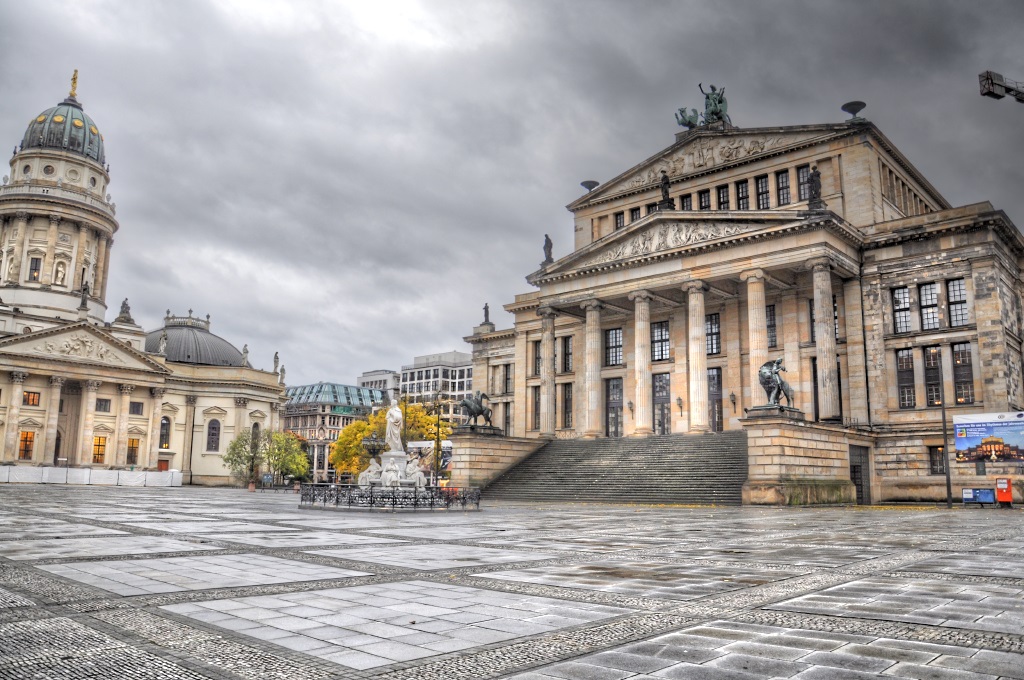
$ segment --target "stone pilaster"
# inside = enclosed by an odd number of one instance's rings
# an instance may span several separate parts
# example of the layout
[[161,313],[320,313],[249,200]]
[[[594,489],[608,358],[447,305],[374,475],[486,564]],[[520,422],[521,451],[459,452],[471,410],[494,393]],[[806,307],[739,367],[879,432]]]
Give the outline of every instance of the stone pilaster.
[[584,438],[598,438],[601,434],[601,333],[601,304],[597,299],[581,304],[586,313],[585,350],[585,373],[586,415],[583,434]]
[[682,288],[688,295],[688,332],[689,396],[689,432],[705,432],[709,429],[706,334],[705,319],[704,282],[699,280],[686,283]]
[[58,227],[62,218],[58,215],[49,215],[49,227],[47,235],[47,239],[45,257],[41,274],[41,284],[45,287],[50,287],[52,283],[52,276],[56,244],[58,235]]
[[249,398],[241,397],[234,397],[235,413],[234,425],[235,429],[235,437],[240,436],[243,430],[245,412],[248,406]]
[[650,311],[651,293],[641,290],[629,294],[629,299],[634,302],[634,383],[635,387],[634,400],[634,436],[649,436],[653,433],[651,358]]
[[819,416],[824,420],[840,418],[840,398],[837,371],[831,265],[829,258],[818,258],[807,263],[813,272],[814,312],[815,310],[815,340],[818,376]]
[[[186,395],[185,429],[182,450],[182,465],[181,469],[184,483],[191,484],[193,472],[192,469],[192,454],[194,443],[194,436],[195,414],[197,402],[197,396],[193,395]],[[244,408],[248,403],[248,399],[241,399]],[[237,407],[240,399],[236,397],[235,402]]]
[[129,384],[119,384],[120,400],[119,407],[117,415],[115,448],[114,452],[115,458],[115,466],[122,467],[127,465],[127,449],[129,414],[131,396],[136,386]]
[[98,239],[96,261],[96,272],[94,282],[94,288],[90,292],[91,296],[101,300],[105,299],[105,290],[106,268],[108,260],[108,244],[110,241],[109,237],[104,234],[100,233]]
[[42,445],[39,449],[42,457],[34,456],[34,460],[48,465],[56,464],[55,455],[56,438],[62,388],[65,382],[65,378],[61,376],[51,376],[49,380],[50,390],[48,397],[46,419]]
[[844,294],[847,347],[846,353],[849,379],[846,391],[849,396],[850,408],[850,416],[860,424],[865,425],[869,422],[867,378],[867,368],[865,352],[862,304],[863,299],[860,279],[854,278],[844,282]]
[[760,368],[768,359],[767,322],[765,300],[765,282],[763,270],[758,269],[742,272],[740,278],[747,283],[747,320],[748,324],[750,407],[767,404],[767,396],[759,381],[758,373]]
[[75,252],[75,260],[73,264],[74,270],[72,273],[73,277],[73,290],[81,290],[84,281],[83,274],[85,266],[87,247],[87,241],[89,229],[84,223],[79,223],[78,228],[78,243]]
[[541,356],[540,377],[541,381],[540,400],[540,438],[555,438],[555,396],[554,363],[555,345],[554,326],[556,313],[553,309],[545,307],[538,310],[538,314],[542,320]]
[[3,456],[3,460],[17,460],[19,429],[20,408],[22,404],[24,391],[23,385],[29,373],[14,370],[10,374],[11,387],[6,417],[6,429]]
[[162,400],[166,392],[166,388],[151,388],[150,391],[152,397],[150,413],[150,433],[148,445],[149,457],[147,468],[151,469],[155,469],[159,458],[160,446],[160,430],[161,420],[163,416],[162,411]]
[[[93,435],[95,419],[96,395],[102,381],[90,380],[84,383],[85,388],[82,394],[83,402],[83,419],[82,424],[79,457],[78,463],[82,465],[92,465]],[[109,462],[105,459],[104,463]]]
[[27,239],[29,214],[25,211],[17,211],[15,215],[17,222],[14,232],[15,236],[14,241],[14,250],[8,262],[8,266],[4,274],[4,279],[7,284],[12,285],[17,285],[20,281],[21,262],[23,254],[23,245]]

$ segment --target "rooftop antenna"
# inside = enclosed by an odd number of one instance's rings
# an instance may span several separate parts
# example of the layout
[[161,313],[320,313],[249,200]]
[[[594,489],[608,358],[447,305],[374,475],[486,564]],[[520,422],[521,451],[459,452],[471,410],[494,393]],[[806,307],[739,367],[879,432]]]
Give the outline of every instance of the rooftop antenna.
[[852,116],[848,122],[862,122],[866,120],[858,115],[866,107],[866,103],[859,101],[852,101],[844,104],[841,108],[842,111],[848,113]]
[[590,180],[586,180],[580,183],[586,189],[589,194],[594,188],[600,184],[598,181]]

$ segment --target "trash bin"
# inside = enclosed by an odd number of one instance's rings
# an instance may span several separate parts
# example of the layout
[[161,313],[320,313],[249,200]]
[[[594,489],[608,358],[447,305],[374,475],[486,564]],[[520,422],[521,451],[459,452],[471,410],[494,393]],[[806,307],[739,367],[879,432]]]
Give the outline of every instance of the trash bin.
[[995,495],[996,501],[1001,508],[1012,508],[1012,487],[1010,478],[997,478],[996,483],[996,490]]

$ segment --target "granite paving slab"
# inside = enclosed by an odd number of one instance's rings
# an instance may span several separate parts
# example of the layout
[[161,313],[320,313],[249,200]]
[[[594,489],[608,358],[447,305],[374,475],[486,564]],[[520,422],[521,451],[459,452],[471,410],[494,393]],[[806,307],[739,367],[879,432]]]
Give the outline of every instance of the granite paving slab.
[[203,534],[205,538],[249,545],[253,545],[272,548],[281,547],[294,547],[324,545],[358,545],[407,543],[403,540],[382,537],[321,531],[297,531],[293,532],[271,534],[249,533],[223,533]]
[[218,546],[204,545],[158,536],[132,536],[103,536],[83,538],[24,540],[0,544],[0,557],[12,560],[27,560],[108,556],[221,550]]
[[441,545],[417,545],[388,547],[306,551],[314,554],[338,557],[352,560],[403,567],[416,570],[431,570],[486,566],[496,564],[551,559],[558,555],[552,553],[524,552],[467,546],[439,544]]

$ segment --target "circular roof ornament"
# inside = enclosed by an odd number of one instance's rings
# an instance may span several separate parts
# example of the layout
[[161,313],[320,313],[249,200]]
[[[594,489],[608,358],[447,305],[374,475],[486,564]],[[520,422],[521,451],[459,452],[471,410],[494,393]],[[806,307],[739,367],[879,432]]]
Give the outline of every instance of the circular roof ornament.
[[866,103],[861,101],[852,101],[845,104],[840,109],[853,117],[849,120],[856,121],[865,120],[857,115],[866,107]]

